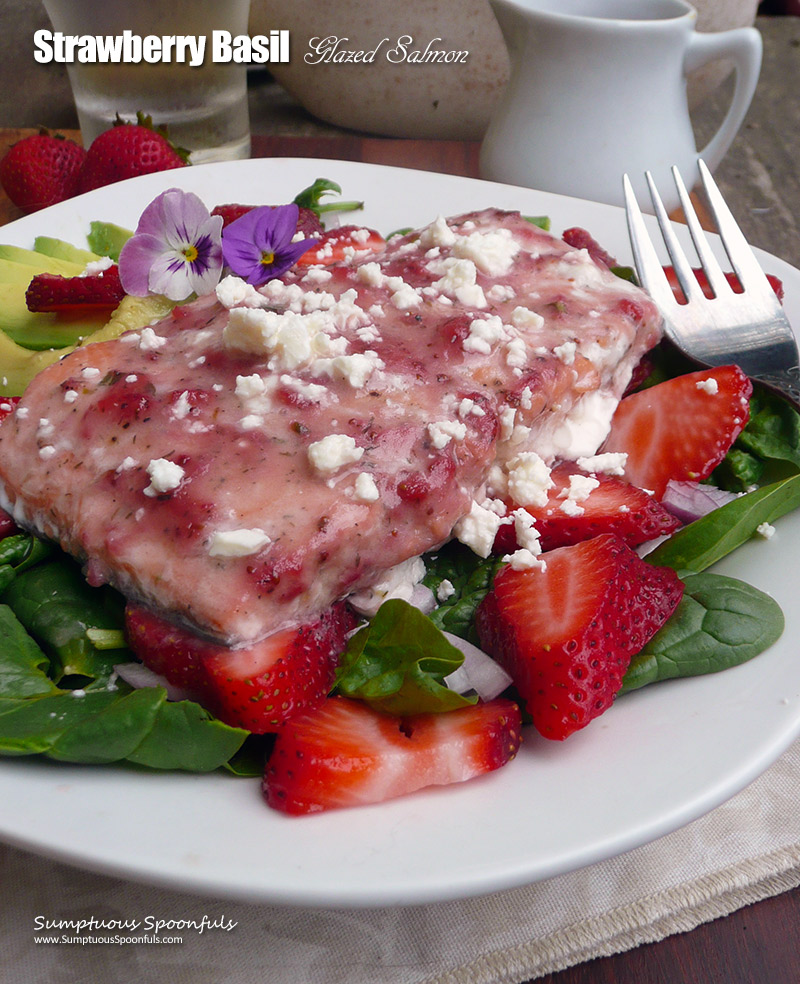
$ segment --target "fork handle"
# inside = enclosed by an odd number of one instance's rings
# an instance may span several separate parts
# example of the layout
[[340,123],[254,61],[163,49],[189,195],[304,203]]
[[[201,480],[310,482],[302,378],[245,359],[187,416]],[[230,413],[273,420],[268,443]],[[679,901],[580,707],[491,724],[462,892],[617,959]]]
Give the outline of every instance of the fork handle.
[[796,410],[800,411],[800,366],[794,366],[776,372],[753,376],[755,380],[790,401]]

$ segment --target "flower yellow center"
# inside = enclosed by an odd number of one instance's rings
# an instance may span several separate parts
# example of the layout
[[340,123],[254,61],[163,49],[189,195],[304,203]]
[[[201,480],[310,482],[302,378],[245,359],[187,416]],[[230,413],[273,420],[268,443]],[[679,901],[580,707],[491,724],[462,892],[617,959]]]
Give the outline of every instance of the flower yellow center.
[[262,251],[261,256],[260,263],[265,266],[269,266],[274,262],[275,256],[274,252],[268,251]]
[[191,244],[183,250],[183,254],[185,259],[188,263],[191,263],[197,259],[198,255],[198,250],[194,244]]

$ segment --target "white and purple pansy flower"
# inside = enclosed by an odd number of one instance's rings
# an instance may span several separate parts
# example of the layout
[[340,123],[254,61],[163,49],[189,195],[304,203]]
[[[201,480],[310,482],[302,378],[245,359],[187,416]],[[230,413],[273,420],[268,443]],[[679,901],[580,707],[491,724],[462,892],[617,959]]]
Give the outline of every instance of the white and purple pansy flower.
[[162,294],[174,301],[184,300],[194,293],[200,295],[211,292],[219,282],[223,263],[221,239],[223,221],[221,216],[211,216],[206,207],[197,195],[174,188],[164,192],[151,202],[142,213],[135,233],[122,249],[119,259],[119,272],[122,286],[129,295],[144,296],[150,293]]

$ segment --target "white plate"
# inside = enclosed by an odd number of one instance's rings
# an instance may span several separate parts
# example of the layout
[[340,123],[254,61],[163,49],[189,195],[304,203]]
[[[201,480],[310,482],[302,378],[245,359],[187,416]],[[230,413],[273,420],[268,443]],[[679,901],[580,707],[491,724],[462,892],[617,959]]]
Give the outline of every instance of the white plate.
[[[782,641],[755,660],[722,674],[653,686],[620,699],[608,713],[565,743],[549,743],[529,731],[519,757],[504,770],[466,784],[418,794],[383,805],[292,819],[269,810],[261,800],[258,781],[215,775],[151,774],[114,768],[76,767],[32,759],[7,759],[0,761],[0,836],[10,843],[91,869],[214,895],[291,904],[366,906],[425,902],[482,894],[572,870],[646,843],[706,813],[742,788],[770,765],[800,732],[800,666],[794,641],[800,636],[800,609],[793,553],[800,538],[800,513],[783,518],[773,539],[751,542],[719,567],[771,592],[783,606],[788,622]],[[554,230],[582,224],[623,261],[629,254],[623,213],[612,207],[464,178],[345,162],[283,159],[209,165],[137,179],[86,195],[4,227],[1,240],[28,247],[39,233],[81,242],[92,218],[134,226],[143,207],[160,191],[175,185],[196,191],[210,207],[228,201],[282,203],[321,175],[339,182],[346,198],[365,199],[364,221],[386,232],[473,208],[496,206],[552,216]],[[789,316],[800,325],[800,271],[762,253],[768,269],[785,279]]]

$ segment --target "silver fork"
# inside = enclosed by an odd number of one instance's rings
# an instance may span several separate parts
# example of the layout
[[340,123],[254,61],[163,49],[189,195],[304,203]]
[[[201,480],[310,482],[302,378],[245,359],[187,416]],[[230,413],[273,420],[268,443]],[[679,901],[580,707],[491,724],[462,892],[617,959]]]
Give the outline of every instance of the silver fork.
[[649,171],[646,176],[658,224],[686,303],[679,303],[665,275],[627,175],[624,179],[625,204],[635,267],[642,287],[650,294],[664,316],[666,334],[687,356],[706,366],[737,364],[747,375],[787,398],[800,410],[800,359],[794,333],[779,301],[704,162],[698,162],[709,209],[728,258],[744,291],[734,292],[711,248],[677,168],[671,168],[695,251],[715,297],[707,299],[680,244]]

